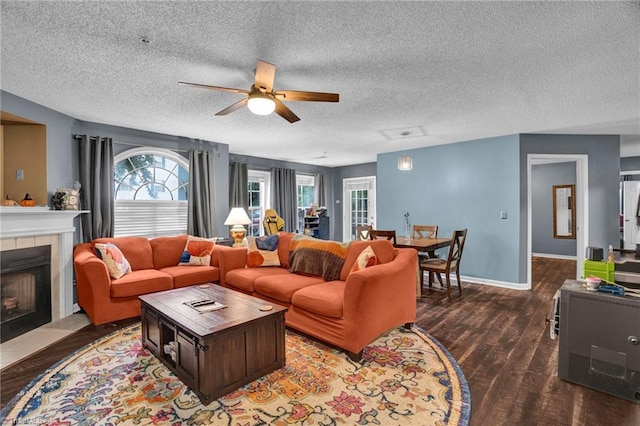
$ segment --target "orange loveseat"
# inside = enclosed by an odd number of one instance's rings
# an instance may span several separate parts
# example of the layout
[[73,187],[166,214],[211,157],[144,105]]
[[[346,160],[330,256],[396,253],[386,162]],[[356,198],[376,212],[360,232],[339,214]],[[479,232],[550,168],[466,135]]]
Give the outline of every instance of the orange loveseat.
[[[320,276],[290,272],[291,245],[295,234],[280,232],[277,250],[281,266],[247,267],[247,248],[231,248],[219,253],[221,269],[220,283],[225,287],[246,293],[270,302],[288,307],[285,317],[286,325],[321,340],[346,350],[351,359],[359,360],[365,347],[381,334],[394,327],[402,325],[409,328],[416,319],[416,293],[417,255],[414,249],[397,249],[387,240],[349,242],[339,279],[328,281]],[[357,258],[367,246],[371,246],[377,258],[377,264],[354,272],[352,270]]]
[[[88,243],[77,244],[74,248],[74,265],[76,276],[78,305],[84,309],[93,324],[100,324],[141,315],[141,306],[138,296],[149,293],[205,283],[219,281],[220,275],[218,252],[231,248],[215,244],[209,266],[178,266],[187,242],[187,235],[180,236],[152,238],[137,237],[101,238]],[[112,243],[116,245],[130,264],[132,272],[125,275],[118,279],[112,279],[105,263],[97,255],[94,247],[96,243]]]

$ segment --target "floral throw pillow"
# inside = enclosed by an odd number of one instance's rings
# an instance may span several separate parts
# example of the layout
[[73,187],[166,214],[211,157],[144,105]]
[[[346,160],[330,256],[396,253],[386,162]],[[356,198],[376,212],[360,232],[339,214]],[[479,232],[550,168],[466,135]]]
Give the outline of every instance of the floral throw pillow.
[[186,245],[179,263],[179,265],[188,266],[206,266],[210,265],[212,252],[216,240],[197,237],[189,235],[187,241]]
[[369,245],[360,253],[355,262],[350,272],[355,272],[377,264],[377,258],[375,253],[371,246]]
[[111,278],[118,279],[131,272],[131,266],[117,246],[112,243],[96,243],[94,247],[97,255],[99,257],[105,262]]
[[247,257],[247,266],[250,267],[275,266],[280,266],[280,261],[277,249],[279,239],[278,235],[273,235],[257,238],[249,237],[248,240],[249,243]]

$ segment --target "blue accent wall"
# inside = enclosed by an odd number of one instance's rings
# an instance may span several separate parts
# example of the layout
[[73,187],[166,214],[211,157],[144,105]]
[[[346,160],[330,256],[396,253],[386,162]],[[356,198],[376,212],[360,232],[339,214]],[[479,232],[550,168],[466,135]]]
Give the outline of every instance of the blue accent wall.
[[[438,236],[450,236],[455,229],[468,228],[468,234],[460,270],[462,275],[509,283],[520,283],[519,259],[521,252],[519,239],[520,229],[520,196],[519,135],[505,136],[436,146],[405,151],[413,158],[413,171],[400,171],[397,167],[397,158],[405,152],[379,154],[377,158],[377,227],[381,229],[394,229],[401,235],[405,235],[405,224],[404,213],[408,212],[410,224],[439,225]],[[500,219],[502,211],[506,212],[507,219]]]

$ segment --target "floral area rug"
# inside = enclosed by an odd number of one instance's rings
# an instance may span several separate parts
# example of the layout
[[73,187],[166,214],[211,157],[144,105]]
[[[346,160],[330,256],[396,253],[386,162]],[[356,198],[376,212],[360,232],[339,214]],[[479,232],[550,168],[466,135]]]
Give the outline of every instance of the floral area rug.
[[237,426],[282,425],[468,425],[471,410],[469,389],[462,372],[456,362],[440,343],[418,330],[409,332],[395,329],[380,337],[365,349],[361,362],[353,362],[342,352],[291,331],[286,330],[286,366],[204,406],[195,395],[156,358],[141,345],[141,324],[134,324],[95,341],[62,360],[35,379],[0,411],[0,424],[79,425],[230,425]]

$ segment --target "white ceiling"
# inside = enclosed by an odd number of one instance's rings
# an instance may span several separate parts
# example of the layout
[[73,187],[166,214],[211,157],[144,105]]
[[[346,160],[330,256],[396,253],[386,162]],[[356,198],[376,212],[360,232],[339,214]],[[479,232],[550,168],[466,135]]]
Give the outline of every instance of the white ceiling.
[[[71,2],[1,1],[1,89],[82,120],[225,143],[233,153],[335,167],[374,161],[379,153],[516,133],[622,134],[622,155],[640,155],[640,2],[237,2],[189,1],[174,2],[112,1]],[[178,81],[248,89],[253,82],[253,71],[258,58],[277,65],[275,89],[339,92],[340,103],[286,103],[302,120],[292,125],[277,115],[255,117],[245,108],[219,118],[214,114],[241,99],[241,95],[179,86]],[[140,37],[149,37],[151,44],[140,43]],[[410,135],[393,138],[407,129]]]

